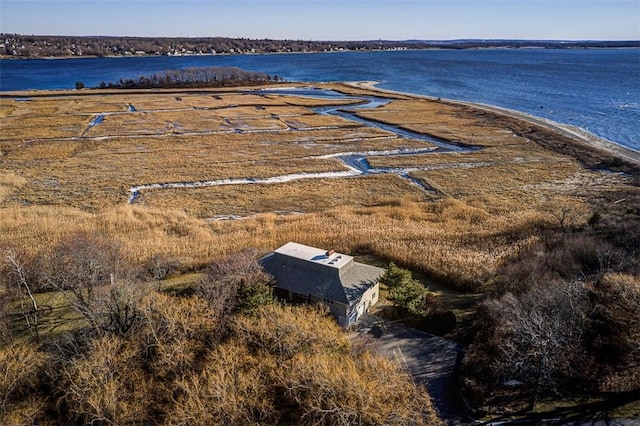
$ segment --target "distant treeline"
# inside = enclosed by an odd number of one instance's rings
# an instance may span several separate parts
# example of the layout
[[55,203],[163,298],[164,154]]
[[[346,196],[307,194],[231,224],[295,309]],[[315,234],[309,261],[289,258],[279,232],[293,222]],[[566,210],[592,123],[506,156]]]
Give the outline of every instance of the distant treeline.
[[440,48],[447,49],[490,48],[528,48],[532,47],[545,48],[607,48],[640,47],[640,41],[550,41],[512,40],[462,40],[440,41],[418,40],[393,41],[389,40],[349,41],[281,40],[213,37],[187,38],[183,37],[177,38],[116,37],[106,36],[43,36],[8,34],[0,34],[0,57],[35,58],[81,56],[127,56],[221,54],[346,51],[389,50]]
[[278,76],[273,76],[263,73],[243,70],[235,67],[206,67],[204,68],[191,68],[180,70],[170,70],[149,75],[141,76],[137,79],[121,79],[115,83],[109,83],[101,82],[98,88],[135,89],[166,88],[194,88],[217,87],[229,87],[236,86],[257,85],[279,81]]

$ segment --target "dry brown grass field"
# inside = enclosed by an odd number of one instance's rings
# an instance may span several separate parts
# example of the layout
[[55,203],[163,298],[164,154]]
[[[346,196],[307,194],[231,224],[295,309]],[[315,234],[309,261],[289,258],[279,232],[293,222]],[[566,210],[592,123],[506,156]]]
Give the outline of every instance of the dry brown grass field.
[[321,213],[340,206],[372,206],[402,197],[422,201],[434,198],[417,187],[398,177],[389,175],[369,175],[360,177],[307,179],[279,184],[231,185],[212,187],[192,188],[188,189],[182,188],[143,192],[139,202],[147,207],[158,209],[173,208],[179,202],[182,209],[192,216],[204,218],[213,218],[223,216],[246,216],[247,212],[254,214],[267,213],[285,214],[308,213]]
[[[32,252],[49,247],[63,236],[77,230],[98,230],[120,241],[131,258],[143,262],[159,252],[179,259],[184,266],[196,268],[233,251],[252,245],[266,251],[290,240],[352,253],[368,253],[409,266],[444,281],[480,287],[504,258],[537,241],[540,230],[558,226],[557,212],[572,210],[571,224],[585,223],[595,209],[596,201],[612,192],[638,194],[637,177],[588,170],[573,158],[544,148],[526,136],[458,105],[399,95],[388,104],[372,110],[361,110],[358,115],[482,149],[468,152],[368,157],[371,167],[410,168],[409,176],[435,190],[429,193],[402,176],[385,174],[303,180],[281,183],[142,190],[134,205],[127,204],[131,187],[157,183],[199,182],[223,179],[266,178],[298,173],[341,172],[349,170],[338,158],[315,158],[345,152],[430,147],[424,142],[399,138],[392,133],[337,117],[315,114],[309,107],[331,104],[354,105],[354,100],[336,100],[222,90],[214,91],[103,93],[96,91],[60,93],[54,96],[33,96],[29,101],[0,98],[0,243],[20,242]],[[356,94],[372,94],[367,90],[339,85],[327,86]],[[105,120],[90,128],[89,123],[101,113]],[[239,216],[241,220],[210,220],[229,215]]]

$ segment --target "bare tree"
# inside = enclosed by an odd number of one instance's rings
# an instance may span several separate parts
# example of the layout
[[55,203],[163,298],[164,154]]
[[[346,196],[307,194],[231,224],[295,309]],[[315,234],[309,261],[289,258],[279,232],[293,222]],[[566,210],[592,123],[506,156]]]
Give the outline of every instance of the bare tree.
[[157,254],[150,259],[147,264],[147,270],[153,279],[157,281],[159,292],[161,289],[161,281],[167,278],[170,273],[179,266],[178,261],[162,254]]
[[32,289],[33,284],[28,276],[26,265],[28,263],[26,255],[13,249],[8,249],[4,254],[4,267],[8,280],[7,284],[17,297],[20,305],[20,311],[31,334],[39,341],[39,324],[40,310]]
[[127,336],[142,319],[142,311],[140,307],[140,303],[142,296],[139,286],[127,282],[119,284],[111,284],[105,292],[99,297],[94,315],[95,320],[99,328],[104,332],[120,336]]
[[550,202],[545,204],[545,209],[557,222],[561,232],[565,233],[572,229],[573,229],[580,225],[585,223],[589,213],[587,209],[584,205],[575,202],[555,203]]
[[100,303],[97,296],[98,289],[115,283],[120,261],[119,248],[115,242],[97,234],[89,233],[76,233],[61,241],[53,250],[49,258],[44,261],[44,266],[41,272],[42,279],[47,285],[56,289],[61,292],[71,306],[85,318],[99,332],[101,320]]
[[207,269],[207,275],[196,284],[196,294],[205,300],[214,311],[222,317],[227,317],[241,306],[245,300],[244,296],[250,296],[258,293],[262,295],[266,291],[252,291],[256,288],[267,287],[272,281],[272,277],[262,269],[258,262],[256,250],[248,249],[232,255],[222,261],[211,264]]
[[509,293],[496,300],[492,300],[485,303],[494,321],[495,343],[498,347],[499,358],[494,359],[493,370],[503,383],[516,383],[525,384],[533,391],[530,402],[532,410],[540,393],[555,393],[563,377],[571,376],[580,356],[584,355],[582,344],[582,337],[586,330],[589,301],[587,289],[583,283],[571,283],[543,286],[534,289],[517,297]]

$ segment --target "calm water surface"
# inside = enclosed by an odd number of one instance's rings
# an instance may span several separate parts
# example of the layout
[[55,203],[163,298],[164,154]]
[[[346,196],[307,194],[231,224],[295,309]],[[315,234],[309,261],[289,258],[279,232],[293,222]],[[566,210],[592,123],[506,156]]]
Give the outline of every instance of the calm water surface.
[[377,80],[381,88],[454,99],[485,103],[521,111],[580,127],[601,137],[640,151],[640,49],[584,50],[505,49],[501,50],[441,50],[258,55],[167,57],[94,58],[56,60],[0,60],[0,90],[75,88],[75,81],[83,81],[87,87],[97,86],[101,82],[115,82],[122,78],[132,78],[169,69],[209,66],[236,66],[244,69],[265,72],[292,81],[338,81]]

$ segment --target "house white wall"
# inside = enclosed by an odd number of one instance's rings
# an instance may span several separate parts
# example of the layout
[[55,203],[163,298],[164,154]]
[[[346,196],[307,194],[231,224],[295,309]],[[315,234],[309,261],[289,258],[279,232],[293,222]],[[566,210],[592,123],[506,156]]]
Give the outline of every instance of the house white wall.
[[375,285],[374,285],[365,292],[358,301],[359,302],[353,304],[347,312],[347,316],[345,319],[345,324],[340,325],[347,327],[354,323],[378,301],[379,297],[379,284],[377,281]]
[[377,283],[362,294],[360,299],[349,308],[345,305],[341,303],[324,299],[311,295],[309,300],[315,303],[321,303],[328,307],[332,315],[337,319],[339,324],[343,327],[348,327],[359,319],[361,315],[368,311],[379,300],[379,283]]

